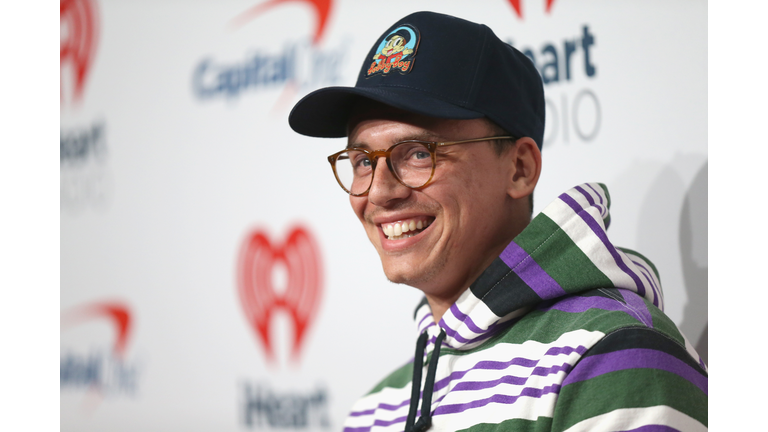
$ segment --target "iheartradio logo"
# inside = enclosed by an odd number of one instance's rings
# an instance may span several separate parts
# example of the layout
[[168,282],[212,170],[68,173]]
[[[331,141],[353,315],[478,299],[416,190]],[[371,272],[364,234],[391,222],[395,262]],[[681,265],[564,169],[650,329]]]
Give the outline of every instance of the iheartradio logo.
[[[60,26],[61,36],[60,59],[60,82],[63,84],[64,78],[61,71],[67,66],[71,67],[73,84],[71,92],[73,102],[81,99],[84,89],[87,76],[94,57],[98,35],[98,22],[96,10],[96,4],[94,0],[60,0]],[[62,84],[61,100],[65,100]]]
[[[240,249],[237,272],[238,289],[242,307],[249,323],[263,346],[268,361],[272,363],[275,359],[274,346],[270,331],[273,315],[279,311],[286,313],[292,322],[294,331],[292,340],[291,357],[297,361],[308,329],[314,318],[319,305],[322,292],[322,266],[318,245],[305,227],[297,226],[289,231],[286,240],[282,243],[272,243],[264,230],[254,230],[247,235]],[[285,269],[284,287],[275,286],[274,276],[281,266]]]

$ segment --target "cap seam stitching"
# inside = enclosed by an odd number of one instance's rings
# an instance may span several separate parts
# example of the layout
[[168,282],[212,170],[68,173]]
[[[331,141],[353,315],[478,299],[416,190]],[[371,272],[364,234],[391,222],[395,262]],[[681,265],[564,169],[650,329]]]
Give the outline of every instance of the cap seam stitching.
[[491,30],[484,26],[481,26],[483,38],[481,51],[475,66],[475,70],[473,74],[473,78],[469,90],[468,94],[466,96],[467,100],[467,104],[470,104],[470,99],[472,100],[471,104],[474,104],[476,97],[475,90],[478,84],[479,79],[478,78],[481,65],[487,67],[488,67],[488,63],[484,61],[488,55],[487,51],[488,49],[488,33]]

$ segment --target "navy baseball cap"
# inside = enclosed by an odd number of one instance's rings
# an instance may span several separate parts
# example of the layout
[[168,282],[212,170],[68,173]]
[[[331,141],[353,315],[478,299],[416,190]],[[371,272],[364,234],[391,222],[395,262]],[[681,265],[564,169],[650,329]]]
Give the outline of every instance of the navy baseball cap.
[[295,105],[289,116],[289,124],[294,131],[307,136],[335,138],[347,136],[347,123],[354,105],[359,99],[368,99],[410,112],[438,118],[453,119],[472,119],[486,117],[515,137],[532,137],[541,149],[545,122],[545,106],[542,80],[537,70],[529,58],[501,40],[486,26],[447,15],[430,12],[417,12],[402,18],[379,37],[364,60],[355,87],[324,87],[307,95]]

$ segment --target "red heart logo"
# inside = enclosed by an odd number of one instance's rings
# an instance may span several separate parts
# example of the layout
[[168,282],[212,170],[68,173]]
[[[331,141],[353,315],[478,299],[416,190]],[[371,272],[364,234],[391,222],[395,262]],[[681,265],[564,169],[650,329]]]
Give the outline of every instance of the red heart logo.
[[[256,230],[247,235],[241,247],[238,265],[238,287],[241,303],[247,319],[264,347],[268,361],[274,361],[273,346],[270,339],[270,328],[272,315],[279,309],[283,309],[290,317],[294,325],[294,335],[292,347],[292,358],[297,360],[307,330],[318,308],[322,289],[322,270],[319,249],[314,240],[304,227],[295,227],[290,232],[287,239],[283,245],[273,245],[264,231]],[[282,293],[277,292],[273,284],[272,276],[277,263],[283,263],[287,271],[287,285]]]
[[[73,100],[78,101],[82,96],[86,78],[94,56],[97,41],[98,21],[95,2],[90,0],[60,0],[60,17],[61,27],[66,29],[60,45],[60,64],[62,68],[67,62],[72,64],[74,75],[74,81]],[[61,96],[63,102],[64,96],[62,91]]]

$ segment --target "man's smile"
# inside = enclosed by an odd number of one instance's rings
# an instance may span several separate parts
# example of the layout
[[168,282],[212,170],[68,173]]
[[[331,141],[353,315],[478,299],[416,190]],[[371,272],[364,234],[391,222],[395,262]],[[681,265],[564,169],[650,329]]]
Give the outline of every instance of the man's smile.
[[420,233],[430,225],[434,219],[433,217],[418,217],[387,223],[383,223],[379,225],[383,233],[387,238],[389,240],[398,240],[412,237]]

